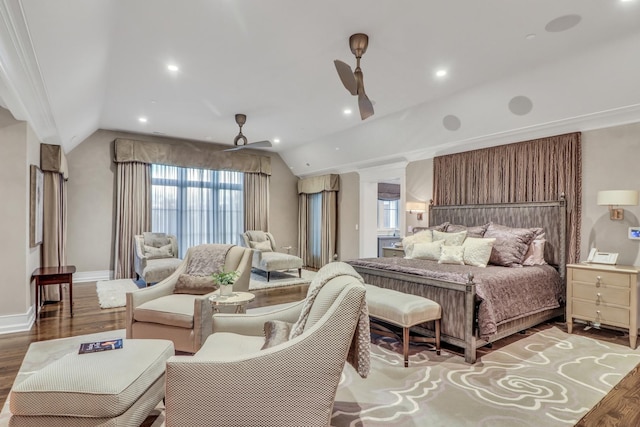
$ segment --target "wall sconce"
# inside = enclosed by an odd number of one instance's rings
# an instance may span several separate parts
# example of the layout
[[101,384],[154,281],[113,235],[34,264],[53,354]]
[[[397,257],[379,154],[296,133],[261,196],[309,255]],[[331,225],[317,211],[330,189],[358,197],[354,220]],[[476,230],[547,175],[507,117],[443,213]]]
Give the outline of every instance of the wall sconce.
[[610,214],[610,220],[624,220],[624,209],[615,207],[618,206],[633,206],[638,205],[639,200],[638,191],[634,190],[609,190],[605,191],[599,191],[597,194],[597,205],[608,205]]
[[423,213],[426,212],[426,204],[423,202],[407,202],[406,207],[406,211],[410,214],[416,213],[417,215],[417,220],[423,220]]

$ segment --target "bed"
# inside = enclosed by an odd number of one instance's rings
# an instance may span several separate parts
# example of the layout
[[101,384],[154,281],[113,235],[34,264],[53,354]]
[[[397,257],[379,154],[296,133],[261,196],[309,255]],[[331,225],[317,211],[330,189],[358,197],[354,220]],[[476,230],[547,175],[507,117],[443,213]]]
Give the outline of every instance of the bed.
[[[396,258],[371,258],[348,261],[362,276],[366,283],[407,293],[423,296],[439,303],[442,307],[441,340],[463,348],[466,362],[475,363],[477,348],[564,314],[566,252],[567,253],[566,207],[564,199],[558,201],[544,202],[451,206],[430,206],[429,226],[446,223],[474,226],[492,222],[510,227],[526,228],[541,227],[545,233],[544,258],[550,265],[517,268],[489,266],[485,268],[457,265],[439,265],[436,261]],[[431,322],[412,328],[415,332],[425,335],[433,335]]]

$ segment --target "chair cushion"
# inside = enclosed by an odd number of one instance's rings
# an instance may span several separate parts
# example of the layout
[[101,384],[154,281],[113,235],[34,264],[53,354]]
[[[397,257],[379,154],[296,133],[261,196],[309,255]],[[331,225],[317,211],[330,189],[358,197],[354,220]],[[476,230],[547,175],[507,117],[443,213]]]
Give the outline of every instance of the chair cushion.
[[193,328],[194,306],[194,301],[199,295],[183,294],[172,294],[146,302],[135,308],[133,314],[135,321],[153,323],[191,329]]
[[166,360],[175,354],[173,343],[167,340],[124,340],[123,349],[85,354],[71,353],[45,367],[14,387],[10,397],[10,407],[12,414],[20,416],[58,416],[100,418],[113,418],[122,414],[135,403],[146,390],[164,374]]
[[273,251],[271,245],[272,244],[268,241],[264,241],[260,242],[256,241],[250,241],[250,244],[251,248],[258,250],[262,252],[271,252]]
[[158,259],[147,260],[147,264],[143,271],[143,279],[148,283],[154,283],[159,282],[170,276],[181,264],[183,261],[178,258],[158,258]]
[[250,336],[224,332],[217,332],[209,336],[201,348],[194,354],[194,358],[201,358],[209,360],[213,359],[218,360],[222,360],[232,358],[236,358],[247,354],[251,354],[260,351],[265,341],[264,337],[260,336]]
[[276,252],[267,252],[262,254],[261,260],[258,265],[253,266],[264,271],[272,271],[281,270],[302,268],[302,258],[293,255]]

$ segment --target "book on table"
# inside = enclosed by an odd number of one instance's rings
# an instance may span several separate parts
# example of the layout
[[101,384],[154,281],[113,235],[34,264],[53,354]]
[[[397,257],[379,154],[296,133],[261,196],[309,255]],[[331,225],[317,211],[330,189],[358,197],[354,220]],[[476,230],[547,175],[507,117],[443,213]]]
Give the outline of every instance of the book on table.
[[111,350],[119,349],[123,348],[123,338],[109,340],[90,342],[80,344],[79,354],[91,353],[96,352]]

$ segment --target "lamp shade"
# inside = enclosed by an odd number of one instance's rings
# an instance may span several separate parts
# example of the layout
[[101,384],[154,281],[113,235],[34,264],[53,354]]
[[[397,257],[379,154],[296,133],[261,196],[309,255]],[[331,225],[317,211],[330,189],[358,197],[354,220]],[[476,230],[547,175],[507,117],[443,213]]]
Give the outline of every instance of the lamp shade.
[[406,206],[406,210],[412,212],[426,212],[426,204],[423,202],[407,202]]
[[599,191],[597,194],[597,205],[630,205],[628,206],[638,205],[639,199],[638,190],[608,190],[606,191]]

